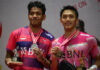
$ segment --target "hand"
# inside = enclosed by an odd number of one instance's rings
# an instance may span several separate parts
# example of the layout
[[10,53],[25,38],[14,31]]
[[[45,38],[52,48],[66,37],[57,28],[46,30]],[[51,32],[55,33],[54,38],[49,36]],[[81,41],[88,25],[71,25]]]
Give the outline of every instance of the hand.
[[21,62],[16,62],[11,60],[11,58],[6,58],[6,63],[9,68],[13,69],[18,66],[22,66],[24,64]]
[[86,70],[97,70],[97,65],[93,65],[88,69]]
[[88,70],[98,70],[96,69],[89,69],[91,68],[87,69]]
[[59,50],[60,50],[58,46],[56,46],[51,49],[51,54],[52,54],[56,55]]
[[41,61],[41,58],[43,58],[43,51],[41,49],[34,47],[36,48],[33,48],[34,53],[36,56],[38,61]]
[[91,69],[85,69],[88,70],[93,70]]

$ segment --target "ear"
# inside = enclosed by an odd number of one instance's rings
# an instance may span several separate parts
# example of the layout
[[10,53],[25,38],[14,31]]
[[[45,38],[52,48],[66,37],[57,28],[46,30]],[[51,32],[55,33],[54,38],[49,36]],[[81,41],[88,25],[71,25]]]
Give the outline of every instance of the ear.
[[46,18],[46,15],[43,15],[43,20],[47,19]]
[[60,21],[62,24],[62,18],[60,16]]
[[76,20],[76,25],[78,25],[79,21],[78,17]]

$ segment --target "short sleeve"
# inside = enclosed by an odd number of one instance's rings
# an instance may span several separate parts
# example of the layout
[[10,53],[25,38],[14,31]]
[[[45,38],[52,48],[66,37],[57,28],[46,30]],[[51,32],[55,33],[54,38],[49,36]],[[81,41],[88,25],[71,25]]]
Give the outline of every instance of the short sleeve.
[[99,48],[98,50],[96,39],[94,37],[90,37],[88,40],[87,38],[88,42],[88,43],[90,51],[91,56],[94,58],[99,54]]
[[8,50],[12,51],[14,49],[16,45],[16,41],[15,34],[12,32],[8,41],[7,47],[7,51]]

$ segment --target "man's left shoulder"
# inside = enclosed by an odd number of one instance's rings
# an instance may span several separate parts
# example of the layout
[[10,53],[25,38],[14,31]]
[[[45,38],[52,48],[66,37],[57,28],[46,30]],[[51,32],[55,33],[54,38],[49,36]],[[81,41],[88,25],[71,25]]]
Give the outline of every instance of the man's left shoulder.
[[95,36],[94,36],[90,34],[86,33],[87,37],[86,35],[86,40],[92,42],[96,42],[96,40]]
[[87,38],[91,37],[95,37],[92,35],[84,32],[80,32],[80,36],[87,37]]
[[42,36],[51,40],[54,40],[54,36],[49,32],[47,30],[43,29],[43,33],[41,34]]

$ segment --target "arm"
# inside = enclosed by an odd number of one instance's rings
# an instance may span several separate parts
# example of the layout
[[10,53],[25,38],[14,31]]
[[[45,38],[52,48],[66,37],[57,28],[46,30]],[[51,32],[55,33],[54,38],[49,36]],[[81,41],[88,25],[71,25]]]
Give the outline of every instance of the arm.
[[48,55],[47,54],[45,58],[43,55],[43,51],[41,49],[37,48],[33,48],[33,49],[38,61],[40,61],[46,68],[50,68],[51,60],[50,62],[50,57],[49,57],[51,49],[52,42],[49,44]]
[[7,51],[5,61],[6,65],[8,61],[7,59],[11,59],[13,55],[13,52],[9,51]]
[[53,54],[51,55],[52,59],[51,57],[52,61],[51,66],[51,70],[58,70],[58,64],[57,57]]
[[[10,51],[14,49],[16,44],[15,39],[15,35],[12,33],[14,32],[12,32],[9,39],[7,46],[7,50],[5,60],[5,64],[6,62],[7,66],[11,68],[9,65],[10,61],[11,63],[11,58],[13,57],[13,53],[14,52]],[[9,49],[11,50],[8,50]]]
[[15,34],[12,32],[9,39],[7,46],[7,50],[5,59],[5,63],[9,68],[13,68],[17,66],[22,65],[22,62],[21,64],[17,62],[12,61],[12,58],[14,54],[13,51],[15,49],[16,45],[16,41]]
[[100,55],[96,57],[96,59],[95,64],[98,66],[96,67],[100,67]]
[[51,66],[51,70],[58,70],[58,66],[59,62],[58,57],[62,56],[61,55],[61,51],[62,52],[59,48],[60,47],[56,46],[52,48],[51,51],[51,63],[52,61]]
[[5,64],[10,68],[13,69],[18,66],[22,66],[24,64],[22,62],[18,62],[12,61],[12,59],[13,55],[14,55],[12,51],[7,51],[5,60]]
[[49,68],[50,66],[50,62],[47,58],[43,57],[43,51],[38,48],[33,48],[34,52],[34,53],[36,56],[38,61],[42,63],[45,67]]
[[9,64],[11,61],[11,57],[12,59],[13,53],[11,51],[7,51],[5,59],[5,64],[10,68],[14,68],[9,65]]
[[95,38],[91,38],[93,39],[90,39],[88,43],[90,43],[88,44],[92,46],[89,48],[92,48],[90,54],[91,52],[91,56],[94,58],[95,62],[94,63],[88,70],[96,70],[99,66],[100,68],[100,54],[99,50],[97,46],[97,43]]
[[95,63],[88,69],[86,70],[97,70],[100,66],[100,55],[95,58]]

